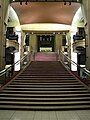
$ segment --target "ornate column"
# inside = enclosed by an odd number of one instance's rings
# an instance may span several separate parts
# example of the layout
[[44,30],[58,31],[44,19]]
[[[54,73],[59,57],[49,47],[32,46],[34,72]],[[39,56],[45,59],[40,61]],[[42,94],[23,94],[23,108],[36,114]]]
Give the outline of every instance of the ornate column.
[[85,23],[86,39],[86,67],[89,71],[90,69],[90,0],[82,0],[82,9],[84,17]]
[[6,16],[6,13],[8,8],[9,0],[0,0],[0,70],[4,69],[5,65],[5,48],[6,44],[5,41],[6,43],[4,32],[5,34],[5,25],[4,21]]
[[60,49],[61,51],[62,41],[62,34],[56,34],[55,37],[55,42],[54,49],[55,47],[55,52],[59,52]]

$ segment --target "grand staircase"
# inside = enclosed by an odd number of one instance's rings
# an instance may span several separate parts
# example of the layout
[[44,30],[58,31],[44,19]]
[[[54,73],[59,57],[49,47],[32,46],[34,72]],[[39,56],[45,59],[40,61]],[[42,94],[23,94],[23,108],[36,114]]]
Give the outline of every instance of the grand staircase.
[[0,96],[0,109],[4,109],[21,110],[69,110],[86,109],[90,109],[90,92],[88,92],[88,90],[86,86],[77,79],[69,72],[65,69],[61,63],[57,61],[33,61],[27,68],[16,77],[13,80],[10,84],[9,84],[1,91]]

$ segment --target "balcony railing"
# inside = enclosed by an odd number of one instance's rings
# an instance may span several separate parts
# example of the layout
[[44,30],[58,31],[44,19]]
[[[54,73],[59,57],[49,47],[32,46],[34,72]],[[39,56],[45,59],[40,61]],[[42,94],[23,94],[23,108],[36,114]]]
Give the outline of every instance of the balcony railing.
[[19,50],[19,43],[15,40],[6,40],[6,48],[10,47],[14,47],[18,52]]
[[73,35],[73,38],[74,42],[78,40],[82,40],[86,38],[85,37],[80,35]]
[[[82,48],[84,49],[85,47],[85,39],[81,40],[76,40],[73,44],[73,50],[74,52],[78,52],[78,48]],[[80,50],[81,49],[79,49],[79,50]]]

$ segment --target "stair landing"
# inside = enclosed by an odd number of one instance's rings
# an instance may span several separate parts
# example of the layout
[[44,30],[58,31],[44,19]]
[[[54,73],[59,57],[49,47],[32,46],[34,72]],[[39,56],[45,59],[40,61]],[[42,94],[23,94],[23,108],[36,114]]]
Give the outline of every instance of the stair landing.
[[54,52],[39,52],[35,54],[35,61],[57,61],[57,54]]

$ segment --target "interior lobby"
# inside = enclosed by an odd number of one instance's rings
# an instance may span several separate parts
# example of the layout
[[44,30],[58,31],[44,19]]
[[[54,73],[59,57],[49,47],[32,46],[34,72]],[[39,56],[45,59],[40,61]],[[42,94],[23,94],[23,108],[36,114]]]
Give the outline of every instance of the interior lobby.
[[[0,0],[0,120],[62,120],[90,120],[90,39],[90,12],[90,0]],[[58,65],[60,61],[60,66]],[[25,92],[27,95],[26,97]]]

